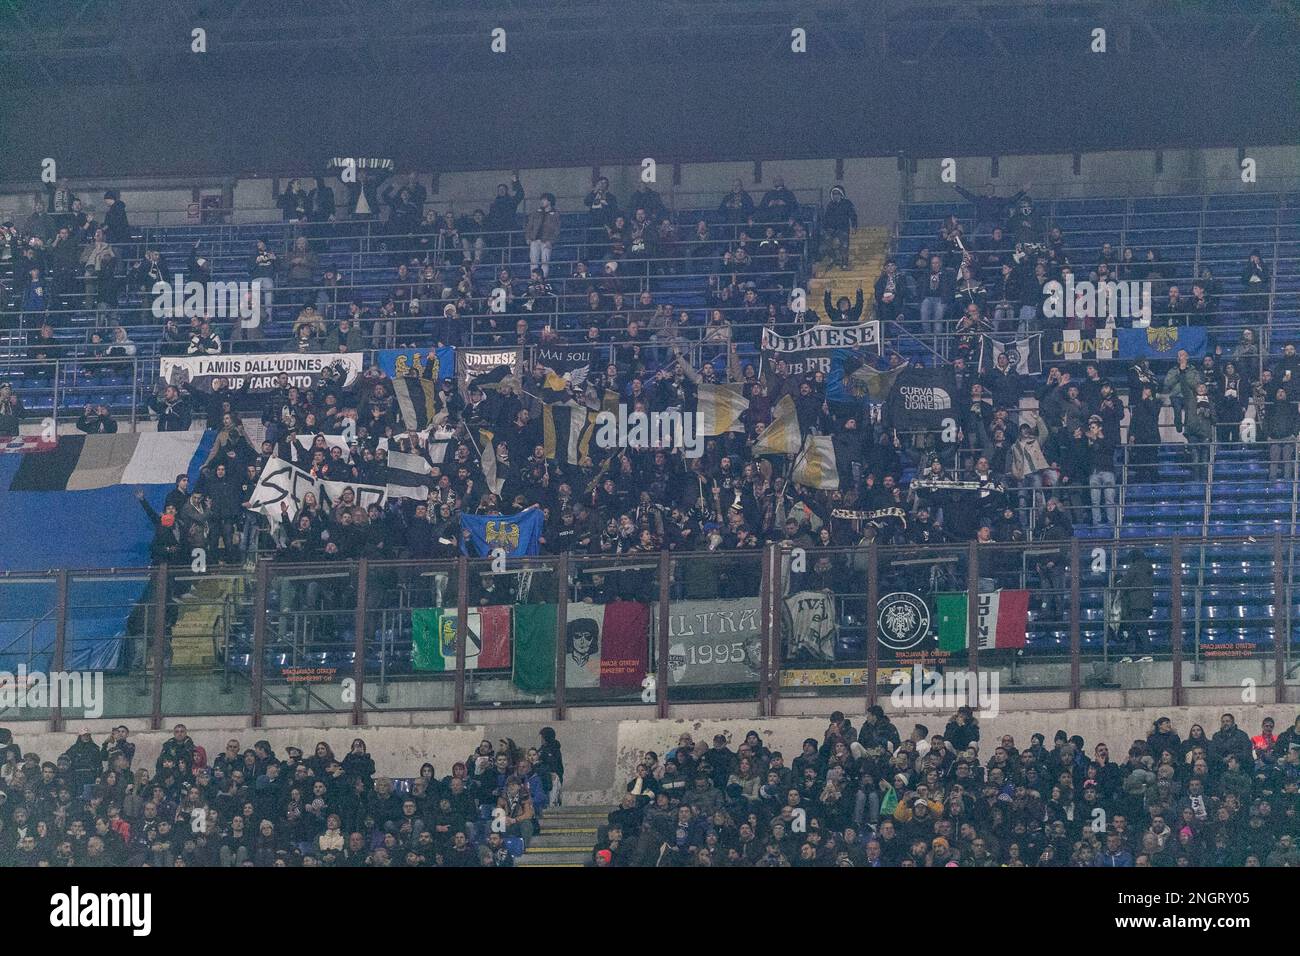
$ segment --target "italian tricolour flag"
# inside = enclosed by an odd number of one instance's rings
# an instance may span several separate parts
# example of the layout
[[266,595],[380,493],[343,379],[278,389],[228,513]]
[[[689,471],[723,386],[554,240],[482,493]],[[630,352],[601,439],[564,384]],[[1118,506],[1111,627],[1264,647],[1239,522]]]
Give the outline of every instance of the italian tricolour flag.
[[[468,637],[465,659],[466,670],[511,667],[511,607],[507,605],[470,607],[467,614]],[[456,667],[456,633],[458,616],[456,608],[412,609],[412,660],[414,669],[422,671],[454,671]]]
[[[978,594],[977,628],[979,636],[979,649],[1023,648],[1026,643],[1028,600],[1029,592],[1025,590],[999,590]],[[967,593],[938,594],[936,598],[936,610],[939,651],[959,651],[967,649]]]

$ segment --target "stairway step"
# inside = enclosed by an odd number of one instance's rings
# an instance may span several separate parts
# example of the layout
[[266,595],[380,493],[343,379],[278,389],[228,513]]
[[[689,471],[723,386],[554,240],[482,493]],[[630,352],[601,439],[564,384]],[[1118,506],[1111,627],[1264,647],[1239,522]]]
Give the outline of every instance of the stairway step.
[[515,866],[530,867],[534,868],[541,867],[555,867],[580,868],[586,865],[586,855],[580,860],[559,860],[534,858],[530,860],[526,853],[524,857],[516,859]]
[[547,813],[558,816],[574,816],[578,817],[603,815],[615,808],[610,808],[591,806],[576,807],[568,805],[552,806],[547,808]]
[[543,813],[544,822],[548,830],[552,830],[558,827],[574,827],[584,829],[589,829],[608,824],[608,814],[588,817],[563,817],[555,816],[548,810]]
[[552,836],[544,832],[533,837],[529,844],[528,851],[544,851],[550,853],[583,851],[588,853],[596,842],[596,836],[594,832],[587,835],[577,836],[562,834]]
[[568,845],[558,846],[538,846],[536,841],[542,837],[538,837],[529,845],[525,855],[532,854],[555,854],[578,853],[585,854],[590,852],[592,848],[590,847]]

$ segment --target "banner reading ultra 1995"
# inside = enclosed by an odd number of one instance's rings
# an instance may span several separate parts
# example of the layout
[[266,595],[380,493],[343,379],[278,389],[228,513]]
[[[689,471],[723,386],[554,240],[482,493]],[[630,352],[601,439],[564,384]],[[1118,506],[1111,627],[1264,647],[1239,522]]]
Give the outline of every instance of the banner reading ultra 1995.
[[[668,678],[670,686],[749,684],[759,681],[761,657],[760,600],[756,597],[725,601],[678,601],[672,603],[669,618]],[[657,636],[657,614],[652,625]]]

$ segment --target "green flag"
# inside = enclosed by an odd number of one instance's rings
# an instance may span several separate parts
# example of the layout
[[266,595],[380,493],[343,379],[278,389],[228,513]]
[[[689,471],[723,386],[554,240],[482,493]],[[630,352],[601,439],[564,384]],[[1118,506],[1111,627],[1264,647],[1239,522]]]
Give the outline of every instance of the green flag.
[[[458,611],[453,608],[412,609],[412,662],[414,670],[447,672],[456,670]],[[510,635],[511,608],[508,604],[467,608],[467,639],[465,653],[465,666],[467,670],[507,668],[511,666]]]
[[555,684],[556,632],[557,604],[515,604],[513,619],[514,668],[513,681],[518,688],[526,693],[539,694],[553,691]]
[[457,616],[455,609],[445,615],[443,609],[412,609],[412,666],[417,671],[445,671],[456,670],[456,648],[455,639]]
[[965,592],[943,593],[936,595],[936,608],[938,647],[940,651],[959,652],[965,650],[967,646],[966,634],[967,624],[967,600]]

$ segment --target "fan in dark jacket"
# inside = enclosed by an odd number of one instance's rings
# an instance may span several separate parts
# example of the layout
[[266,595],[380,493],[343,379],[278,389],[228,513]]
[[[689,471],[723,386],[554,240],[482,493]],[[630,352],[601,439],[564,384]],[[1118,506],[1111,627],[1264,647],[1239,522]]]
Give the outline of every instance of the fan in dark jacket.
[[72,778],[78,789],[95,783],[102,769],[101,752],[100,747],[93,742],[92,735],[88,730],[79,735],[76,741],[64,754],[70,761]]
[[176,508],[170,505],[164,506],[164,512],[160,515],[144,497],[144,490],[136,489],[135,495],[156,530],[150,546],[150,559],[153,564],[176,563],[185,555]]
[[131,235],[125,203],[120,199],[120,194],[115,190],[107,190],[103,196],[108,205],[104,220],[105,239],[113,245],[131,242]]
[[848,200],[842,187],[833,186],[830,193],[830,200],[823,211],[822,226],[829,248],[825,251],[829,253],[834,263],[847,270],[849,262],[850,241],[850,230],[858,227],[858,217],[853,203]]
[[874,295],[876,306],[876,318],[882,321],[895,321],[902,317],[907,303],[912,297],[908,277],[897,268],[896,260],[889,258],[885,264],[885,269],[874,285]]
[[[503,183],[498,185],[497,194],[492,201],[484,221],[487,232],[500,233],[514,231],[519,227],[516,218],[519,205],[524,201],[525,194],[517,174],[512,177],[512,182],[509,188]],[[492,236],[487,238],[491,245],[504,245],[505,240],[503,236]]]
[[1154,570],[1150,559],[1139,549],[1132,549],[1128,555],[1128,568],[1118,582],[1120,609],[1120,633],[1127,640],[1131,653],[1137,653],[1142,650],[1143,640],[1147,632],[1147,624],[1153,612],[1154,604]]
[[850,325],[857,324],[861,319],[864,304],[863,291],[860,287],[856,292],[856,296],[852,305],[846,296],[841,296],[833,305],[829,288],[824,293],[823,305],[826,318],[833,324],[842,325]]
[[947,723],[944,733],[944,740],[951,744],[957,753],[961,753],[972,743],[978,742],[980,738],[980,731],[978,723],[970,707],[963,706],[959,708],[955,716]]
[[1168,751],[1176,757],[1181,754],[1182,741],[1179,736],[1172,728],[1172,721],[1165,716],[1156,720],[1152,733],[1147,736],[1147,743],[1152,755],[1158,762],[1163,752]]
[[1216,770],[1223,770],[1226,766],[1226,761],[1229,756],[1237,756],[1243,765],[1249,765],[1253,758],[1253,746],[1249,736],[1236,725],[1234,715],[1224,714],[1221,719],[1221,729],[1213,735],[1210,742],[1209,755]]
[[157,431],[188,431],[192,421],[192,406],[187,389],[184,393],[177,386],[160,384],[160,391],[148,401],[149,406],[158,416]]

